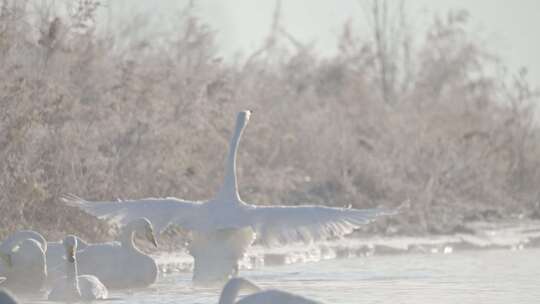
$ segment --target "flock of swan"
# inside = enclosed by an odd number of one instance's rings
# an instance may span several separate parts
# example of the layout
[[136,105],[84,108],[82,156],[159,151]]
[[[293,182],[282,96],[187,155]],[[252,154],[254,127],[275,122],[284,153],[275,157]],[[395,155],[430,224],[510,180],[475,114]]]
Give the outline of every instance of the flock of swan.
[[31,293],[38,292],[48,286],[52,286],[48,299],[53,300],[82,300],[103,299],[107,297],[107,289],[134,288],[147,287],[156,281],[158,273],[158,268],[154,259],[141,251],[135,246],[133,238],[135,234],[141,235],[157,247],[152,224],[146,218],[139,218],[124,226],[118,242],[90,244],[73,235],[69,235],[61,242],[46,242],[42,235],[34,231],[19,231],[10,236],[0,244],[0,275],[3,279],[2,285],[17,293]]
[[[261,291],[255,284],[245,279],[237,277],[239,261],[255,240],[266,246],[300,241],[307,242],[344,235],[380,216],[396,214],[396,210],[338,208],[308,205],[296,206],[257,206],[245,203],[239,196],[236,173],[236,156],[241,135],[250,118],[250,111],[243,111],[238,114],[234,133],[231,140],[226,164],[224,181],[216,196],[208,201],[191,201],[174,198],[149,198],[134,200],[102,202],[91,202],[73,195],[66,195],[61,199],[68,205],[76,207],[111,224],[122,228],[117,242],[91,244],[73,235],[67,235],[62,242],[47,242],[42,235],[34,231],[18,231],[0,243],[0,283],[14,292],[34,292],[49,286],[48,300],[61,301],[94,300],[107,298],[108,289],[142,288],[152,285],[158,277],[158,268],[154,259],[137,248],[133,240],[135,233],[157,247],[156,235],[170,226],[177,226],[190,231],[192,239],[188,249],[194,260],[193,279],[194,283],[226,282],[219,300],[220,304],[244,303],[321,303],[303,297],[276,290]],[[0,304],[11,303],[12,298],[8,292],[0,290]],[[256,292],[234,303],[239,290]]]

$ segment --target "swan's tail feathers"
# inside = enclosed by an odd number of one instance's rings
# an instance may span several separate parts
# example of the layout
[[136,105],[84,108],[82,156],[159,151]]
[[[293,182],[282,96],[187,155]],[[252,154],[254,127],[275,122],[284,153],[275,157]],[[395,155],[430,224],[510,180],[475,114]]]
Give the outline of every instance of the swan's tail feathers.
[[60,199],[63,202],[67,205],[73,207],[81,207],[89,202],[73,194],[69,193],[61,196]]

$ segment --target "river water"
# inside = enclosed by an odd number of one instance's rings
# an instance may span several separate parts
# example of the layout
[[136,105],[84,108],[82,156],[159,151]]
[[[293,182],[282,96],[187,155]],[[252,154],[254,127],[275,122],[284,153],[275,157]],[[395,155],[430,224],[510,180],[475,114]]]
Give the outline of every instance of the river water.
[[[333,304],[381,303],[456,303],[460,304],[475,303],[540,303],[540,222],[515,225],[479,225],[474,235],[433,236],[429,237],[363,238],[351,238],[334,242],[319,243],[308,246],[290,246],[271,250],[255,246],[250,249],[246,258],[241,264],[241,276],[248,278],[263,288],[276,288],[292,292]],[[124,304],[168,303],[213,304],[218,302],[220,288],[203,288],[194,286],[191,281],[192,258],[184,252],[172,253],[162,253],[155,257],[161,269],[158,281],[149,288],[125,291],[113,291],[109,294],[114,299],[113,303]],[[21,299],[23,303],[43,303],[44,295]]]
[[[364,303],[540,303],[540,249],[505,250],[489,250],[467,251],[449,254],[410,254],[358,257],[258,268],[254,270],[244,270],[241,274],[265,288],[278,288],[318,299],[328,303],[355,304]],[[151,288],[132,292],[112,292],[113,297],[121,298],[117,303],[218,303],[219,289],[197,288],[191,284],[191,274],[174,272],[161,275],[158,283]]]

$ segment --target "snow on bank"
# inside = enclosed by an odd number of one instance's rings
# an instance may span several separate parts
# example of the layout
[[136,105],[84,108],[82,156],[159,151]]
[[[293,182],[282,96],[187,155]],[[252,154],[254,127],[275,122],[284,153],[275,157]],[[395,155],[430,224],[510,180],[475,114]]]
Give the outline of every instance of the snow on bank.
[[[522,250],[528,248],[540,247],[540,221],[529,221],[531,222],[487,223],[477,223],[469,227],[476,232],[472,234],[463,234],[432,236],[403,236],[389,237],[351,238],[305,245],[300,244],[270,249],[259,246],[253,246],[241,262],[241,269],[251,269],[263,267],[299,263],[314,262],[322,260],[375,255],[410,254],[450,254],[457,251],[472,250],[504,249],[509,250]],[[178,253],[165,253],[155,256],[163,273],[176,272],[184,272],[191,271],[193,266],[192,258],[185,252]]]

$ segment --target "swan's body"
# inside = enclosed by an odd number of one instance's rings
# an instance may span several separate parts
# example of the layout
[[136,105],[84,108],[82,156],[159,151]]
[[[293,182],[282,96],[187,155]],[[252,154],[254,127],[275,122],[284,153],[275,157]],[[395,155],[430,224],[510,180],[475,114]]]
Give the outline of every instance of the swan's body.
[[2,284],[11,290],[22,293],[37,292],[44,286],[47,277],[46,262],[44,247],[46,248],[46,242],[41,243],[33,238],[24,238],[28,236],[27,231],[22,231],[7,238],[0,246],[0,275],[6,277],[6,281]]
[[78,275],[76,255],[77,245],[77,240],[74,236],[70,235],[64,239],[64,244],[66,252],[66,277],[59,280],[48,295],[48,299],[54,301],[71,301],[105,299],[108,297],[108,292],[106,288],[97,277],[90,275]]
[[[97,217],[122,225],[135,218],[144,216],[149,218],[158,230],[163,231],[168,225],[176,225],[195,232],[190,252],[195,260],[194,279],[202,281],[225,280],[234,275],[238,268],[238,262],[252,242],[255,237],[263,244],[286,243],[294,241],[310,241],[323,239],[329,236],[341,236],[381,215],[396,213],[390,210],[376,209],[361,210],[315,206],[257,206],[244,203],[239,197],[236,176],[236,155],[239,141],[243,130],[249,121],[250,111],[239,112],[234,134],[231,140],[224,181],[216,197],[206,202],[187,201],[174,198],[151,198],[118,202],[89,202],[74,196],[65,196],[64,201],[70,205],[78,207]],[[219,264],[224,266],[201,270],[200,265]],[[224,256],[219,254],[225,252]]]
[[[261,291],[259,287],[247,280],[242,278],[233,278],[227,282],[222,291],[218,304],[277,304],[275,303],[284,304],[324,304],[321,302],[306,298],[302,296],[279,290],[265,290]],[[254,293],[247,296],[238,301],[234,302],[240,290],[253,291]]]
[[133,239],[135,233],[145,237],[157,247],[151,223],[146,218],[140,218],[131,222],[124,228],[120,237],[120,242],[114,242],[98,244],[89,244],[86,249],[77,252],[79,271],[82,274],[89,274],[97,276],[107,288],[137,288],[149,286],[156,281],[158,273],[158,268],[154,259],[140,251],[134,244]]

